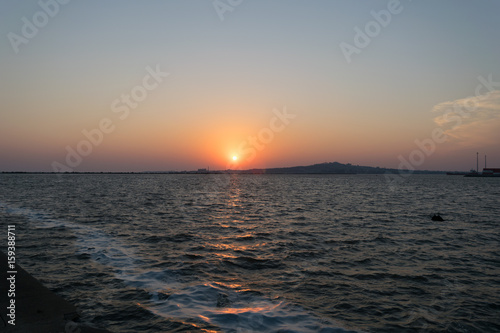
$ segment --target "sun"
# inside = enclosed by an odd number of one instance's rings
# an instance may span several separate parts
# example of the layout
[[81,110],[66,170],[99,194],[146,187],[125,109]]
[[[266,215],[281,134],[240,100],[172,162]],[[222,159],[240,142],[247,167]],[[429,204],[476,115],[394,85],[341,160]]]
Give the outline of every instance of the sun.
[[234,161],[235,161],[239,158],[237,156],[233,156],[232,159]]

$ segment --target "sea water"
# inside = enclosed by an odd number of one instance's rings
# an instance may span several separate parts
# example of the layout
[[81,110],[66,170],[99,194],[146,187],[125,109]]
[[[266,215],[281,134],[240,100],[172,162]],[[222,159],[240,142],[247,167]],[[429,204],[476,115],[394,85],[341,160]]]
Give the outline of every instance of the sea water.
[[[500,179],[431,175],[410,175],[394,187],[381,175],[178,175],[156,174],[95,174],[55,175],[1,174],[0,179],[0,222],[6,233],[8,224],[16,226],[17,262],[49,288],[80,308],[82,323],[119,332],[411,332],[500,332]],[[440,213],[445,222],[431,221],[433,213]]]

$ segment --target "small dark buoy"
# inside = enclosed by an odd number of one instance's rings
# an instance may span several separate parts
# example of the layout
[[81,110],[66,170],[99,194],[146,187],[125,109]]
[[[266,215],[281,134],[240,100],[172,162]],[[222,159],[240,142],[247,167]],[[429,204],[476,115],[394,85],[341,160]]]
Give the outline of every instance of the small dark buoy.
[[444,219],[438,214],[434,214],[431,219],[434,221],[444,221]]

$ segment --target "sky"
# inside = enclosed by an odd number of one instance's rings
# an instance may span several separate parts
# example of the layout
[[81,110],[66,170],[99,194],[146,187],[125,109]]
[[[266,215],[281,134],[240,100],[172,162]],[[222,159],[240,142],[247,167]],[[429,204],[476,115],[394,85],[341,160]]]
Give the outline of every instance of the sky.
[[335,162],[395,168],[409,166],[415,169],[442,170],[468,170],[476,167],[476,152],[480,153],[480,168],[484,167],[484,155],[488,155],[488,167],[500,167],[500,84],[499,1],[323,0],[174,0],[168,1],[25,0],[0,2],[0,171],[142,171],[265,168]]

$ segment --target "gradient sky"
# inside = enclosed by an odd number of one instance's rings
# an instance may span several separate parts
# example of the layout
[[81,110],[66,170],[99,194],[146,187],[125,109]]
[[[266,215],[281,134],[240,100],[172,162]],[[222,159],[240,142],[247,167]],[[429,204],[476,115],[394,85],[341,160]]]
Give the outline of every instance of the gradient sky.
[[[76,171],[122,171],[216,169],[289,166],[334,162],[397,168],[402,158],[415,161],[416,169],[449,170],[468,170],[476,165],[476,150],[481,154],[480,168],[487,153],[489,167],[500,167],[500,1],[402,1],[386,26],[376,23],[372,12],[387,11],[393,1],[328,1],[268,0],[218,1],[231,9],[219,14],[212,0],[118,1],[73,0],[59,7],[57,13],[45,14],[38,1],[0,1],[0,74],[0,171],[53,171],[54,162]],[[170,73],[125,115],[121,98],[132,91],[141,92],[147,68]],[[340,45],[355,45],[356,27],[363,31],[372,27],[369,45],[361,45],[348,62]],[[98,129],[103,119],[113,128],[89,148],[82,130]],[[436,142],[431,134],[437,130],[445,132],[447,142]],[[87,154],[66,162],[68,150],[78,150]],[[36,19],[40,26],[36,35],[25,26]],[[276,111],[296,116],[280,123]],[[428,143],[420,149],[414,140]],[[233,154],[240,159],[230,165]],[[14,36],[25,38],[21,44]],[[41,0],[49,4],[56,0]]]

